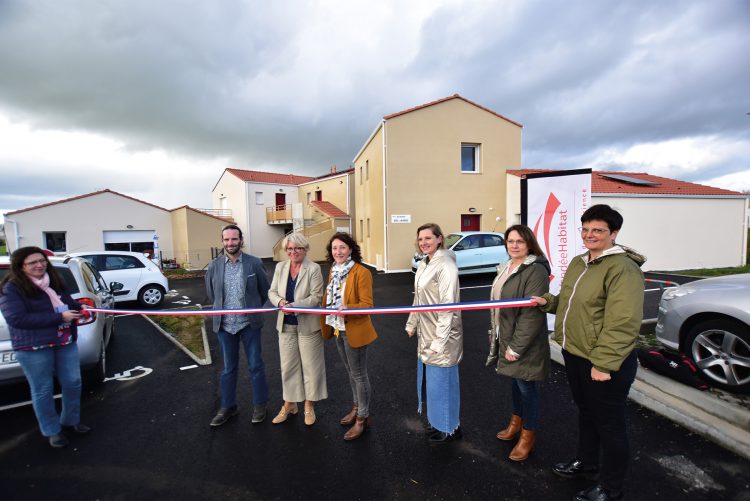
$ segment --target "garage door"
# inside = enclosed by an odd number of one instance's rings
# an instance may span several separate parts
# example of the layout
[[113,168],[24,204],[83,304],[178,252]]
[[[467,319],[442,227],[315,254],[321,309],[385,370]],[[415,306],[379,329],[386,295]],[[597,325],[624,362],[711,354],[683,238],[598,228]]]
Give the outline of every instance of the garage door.
[[103,231],[104,249],[114,251],[153,252],[154,248],[154,237],[156,233],[154,230],[133,230],[129,231]]

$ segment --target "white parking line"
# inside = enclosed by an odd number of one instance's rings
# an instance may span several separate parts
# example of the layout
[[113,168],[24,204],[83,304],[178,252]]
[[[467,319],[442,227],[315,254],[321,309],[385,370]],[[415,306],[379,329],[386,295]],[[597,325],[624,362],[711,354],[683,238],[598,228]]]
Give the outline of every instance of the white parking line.
[[[28,401],[20,402],[3,406],[0,407],[0,411],[8,410],[11,409],[25,406],[33,404],[31,400]],[[57,394],[53,396],[55,397],[53,398],[57,399],[61,398],[61,394]]]

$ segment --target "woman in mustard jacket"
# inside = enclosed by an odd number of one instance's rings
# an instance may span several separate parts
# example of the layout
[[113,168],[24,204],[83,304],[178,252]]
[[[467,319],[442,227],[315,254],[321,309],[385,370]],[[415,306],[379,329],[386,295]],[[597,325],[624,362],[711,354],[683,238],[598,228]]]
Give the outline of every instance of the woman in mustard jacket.
[[[324,339],[329,339],[335,336],[337,348],[348,373],[353,396],[353,409],[339,421],[344,426],[352,426],[343,437],[347,441],[359,438],[370,425],[369,411],[371,396],[371,387],[367,371],[367,348],[377,337],[369,315],[332,315],[321,316],[321,326]],[[372,277],[370,271],[361,264],[361,253],[358,244],[348,233],[339,232],[334,234],[327,245],[327,259],[331,267],[328,286],[326,288],[323,301],[325,308],[338,310],[356,308],[373,308]]]

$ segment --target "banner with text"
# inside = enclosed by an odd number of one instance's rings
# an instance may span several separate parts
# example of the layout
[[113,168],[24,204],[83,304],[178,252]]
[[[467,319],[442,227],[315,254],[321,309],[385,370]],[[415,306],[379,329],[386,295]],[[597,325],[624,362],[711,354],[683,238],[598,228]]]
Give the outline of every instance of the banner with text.
[[581,215],[591,204],[591,169],[577,169],[579,170],[558,171],[528,174],[521,181],[521,211],[522,222],[531,228],[548,259],[552,269],[551,274],[550,293],[558,294],[561,283],[570,262],[576,256],[586,251],[578,231]]

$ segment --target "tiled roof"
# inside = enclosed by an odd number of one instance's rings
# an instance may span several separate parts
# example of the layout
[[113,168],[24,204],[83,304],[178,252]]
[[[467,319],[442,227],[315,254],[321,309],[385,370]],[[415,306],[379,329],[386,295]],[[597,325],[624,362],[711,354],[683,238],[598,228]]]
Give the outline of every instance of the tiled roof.
[[350,217],[349,215],[337,207],[333,204],[329,202],[323,201],[311,201],[310,204],[314,207],[322,212],[326,215],[330,217],[346,218]]
[[161,210],[167,211],[167,209],[114,191],[107,189],[94,192],[51,202],[6,213],[5,215],[12,215],[37,209],[85,198],[98,195],[105,193],[109,193],[141,203]]
[[[710,195],[733,196],[744,196],[739,192],[662,177],[640,172],[592,171],[592,194],[640,194],[702,196]],[[526,174],[549,172],[555,171],[547,169],[518,169],[514,170],[507,170],[507,173],[520,177]],[[652,183],[648,185],[642,185],[605,177],[609,175],[624,176]]]
[[511,123],[519,127],[523,127],[523,125],[499,114],[474,102],[469,100],[458,94],[454,94],[454,95],[418,106],[385,116],[384,119],[387,120],[415,111],[454,99],[460,99],[467,103],[477,107]]
[[225,170],[243,181],[250,182],[256,182],[278,184],[296,185],[313,180],[314,177],[296,175],[247,170],[228,168]]

